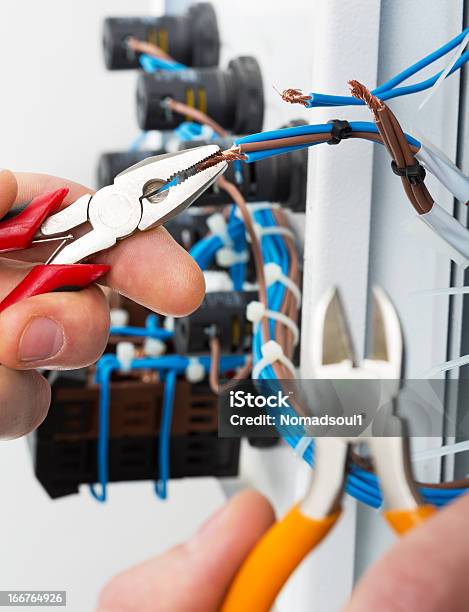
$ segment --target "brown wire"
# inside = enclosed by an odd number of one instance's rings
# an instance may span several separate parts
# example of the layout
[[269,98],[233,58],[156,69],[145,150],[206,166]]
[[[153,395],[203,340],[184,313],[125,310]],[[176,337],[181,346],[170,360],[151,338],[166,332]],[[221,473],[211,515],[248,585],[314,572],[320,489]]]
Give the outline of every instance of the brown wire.
[[235,387],[238,382],[247,378],[252,369],[252,357],[248,357],[245,364],[239,370],[226,384],[220,384],[219,379],[219,368],[221,352],[220,342],[218,337],[214,336],[210,340],[210,353],[211,357],[209,373],[209,384],[212,391],[217,395],[228,391],[232,388]]
[[126,42],[128,47],[137,52],[146,54],[156,58],[174,62],[175,60],[168,54],[155,44],[135,38],[136,37],[129,37]]
[[205,113],[200,110],[179,101],[170,98],[166,98],[165,101],[166,106],[173,112],[187,117],[199,123],[210,127],[220,136],[224,138],[228,136],[228,132],[219,124]]
[[[354,97],[363,100],[373,113],[376,125],[381,135],[382,140],[398,168],[403,168],[419,164],[414,155],[414,149],[410,146],[396,117],[383,101],[375,96],[362,84],[355,80],[349,81],[351,93]],[[424,214],[431,210],[434,202],[423,182],[417,184],[413,183],[404,175],[401,180],[408,199],[418,214]]]

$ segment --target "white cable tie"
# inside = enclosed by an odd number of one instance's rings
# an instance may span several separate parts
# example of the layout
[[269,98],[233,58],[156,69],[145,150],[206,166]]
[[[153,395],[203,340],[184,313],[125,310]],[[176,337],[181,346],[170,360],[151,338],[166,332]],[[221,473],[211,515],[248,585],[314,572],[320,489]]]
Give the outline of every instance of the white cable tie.
[[212,235],[217,236],[220,238],[224,245],[228,246],[232,246],[233,242],[228,232],[228,228],[226,220],[222,213],[214,213],[206,219],[206,223]]
[[122,308],[112,308],[110,311],[110,327],[124,327],[128,325],[129,317],[129,312]]
[[164,319],[163,323],[163,327],[166,331],[170,332],[174,332],[175,326],[175,318],[171,316],[166,316]]
[[416,452],[412,453],[412,460],[417,461],[426,460],[436,458],[440,458],[447,455],[463,452],[469,451],[469,440],[463,441],[434,448]]
[[285,227],[277,226],[272,226],[264,227],[257,223],[254,223],[254,228],[257,236],[259,240],[267,236],[276,235],[285,236],[295,240],[295,236],[293,232],[289,228]]
[[290,329],[293,335],[294,346],[297,346],[299,339],[299,329],[295,322],[283,313],[267,309],[263,303],[259,301],[252,301],[247,305],[246,312],[246,318],[251,322],[257,325],[265,317],[277,321]]
[[216,263],[221,267],[228,268],[236,264],[243,263],[247,263],[249,260],[249,254],[247,250],[239,251],[235,251],[232,247],[226,246],[218,250],[215,255]]
[[296,375],[294,365],[284,354],[283,350],[280,344],[273,340],[270,340],[261,346],[262,357],[255,365],[252,371],[252,379],[258,379],[260,374],[264,368],[274,363],[279,362],[289,369],[294,378]]
[[301,302],[301,292],[299,288],[293,280],[284,274],[280,266],[274,262],[270,262],[264,265],[264,269],[265,279],[267,287],[272,286],[275,282],[279,282],[285,286],[294,296],[296,300],[298,309],[300,308]]
[[187,381],[191,383],[197,383],[202,381],[205,377],[205,368],[197,357],[190,357],[188,366],[186,367],[185,374]]
[[160,356],[165,353],[167,348],[166,344],[161,339],[149,337],[145,339],[143,346],[143,351],[145,355],[151,357],[155,358]]
[[121,372],[127,373],[131,371],[131,365],[136,353],[134,344],[130,342],[118,342],[116,346],[116,356],[119,362]]
[[303,458],[306,451],[312,443],[314,438],[306,436],[302,436],[294,448],[294,453],[301,458]]

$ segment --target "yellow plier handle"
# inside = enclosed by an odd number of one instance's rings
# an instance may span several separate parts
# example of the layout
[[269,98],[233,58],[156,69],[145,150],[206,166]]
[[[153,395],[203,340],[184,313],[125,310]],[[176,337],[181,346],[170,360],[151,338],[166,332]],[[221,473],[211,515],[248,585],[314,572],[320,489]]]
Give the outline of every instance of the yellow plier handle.
[[340,511],[319,520],[313,519],[302,513],[299,505],[295,505],[285,516],[282,520],[274,524],[253,549],[234,578],[221,609],[224,612],[269,612],[286,581],[303,559],[327,534],[339,517]]
[[437,512],[435,506],[424,504],[410,510],[388,510],[383,513],[385,518],[396,533],[402,535],[425,521]]

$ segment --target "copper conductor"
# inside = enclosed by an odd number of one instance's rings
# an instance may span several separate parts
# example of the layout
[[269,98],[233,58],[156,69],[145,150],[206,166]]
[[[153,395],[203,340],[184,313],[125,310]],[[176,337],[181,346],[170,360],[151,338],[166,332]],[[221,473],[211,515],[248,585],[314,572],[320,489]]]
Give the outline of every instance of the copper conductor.
[[286,89],[280,94],[283,101],[293,104],[301,104],[308,107],[308,102],[312,97],[303,93],[300,89],[289,88]]
[[379,112],[383,110],[385,107],[384,103],[378,98],[374,95],[371,92],[367,87],[356,80],[350,80],[348,83],[350,87],[350,91],[352,96],[356,98],[361,99],[372,111],[375,117],[377,117]]
[[211,167],[223,161],[230,162],[246,159],[246,156],[240,151],[238,147],[233,147],[233,148],[223,151],[218,152],[213,155],[199,164],[198,169],[200,171]]

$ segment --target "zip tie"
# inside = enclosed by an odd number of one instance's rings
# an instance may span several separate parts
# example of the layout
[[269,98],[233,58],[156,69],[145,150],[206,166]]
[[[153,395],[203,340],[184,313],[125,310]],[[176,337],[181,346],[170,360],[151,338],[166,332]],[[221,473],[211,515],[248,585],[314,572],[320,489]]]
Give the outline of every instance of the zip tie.
[[233,242],[229,234],[228,230],[227,223],[222,213],[215,213],[206,218],[206,223],[210,231],[214,236],[218,236],[225,246],[232,246]]
[[247,305],[246,312],[246,318],[251,322],[255,324],[259,324],[262,318],[266,317],[270,319],[278,321],[287,327],[292,331],[294,339],[294,345],[297,346],[299,339],[299,330],[297,325],[286,315],[280,312],[269,310],[262,302],[256,301],[252,301]]
[[296,300],[298,309],[300,308],[301,302],[301,291],[294,281],[284,274],[280,266],[274,262],[270,262],[264,265],[264,271],[266,284],[268,288],[276,282],[282,283],[294,296]]
[[256,234],[259,239],[271,235],[279,235],[286,236],[295,241],[295,236],[292,231],[288,228],[284,227],[274,226],[264,227],[257,223],[254,223],[254,227]]
[[130,372],[132,368],[131,366],[132,362],[135,357],[136,353],[134,344],[130,342],[123,342],[125,341],[117,343],[116,349],[116,356],[119,362],[120,366],[120,370],[125,373]]
[[302,436],[298,441],[298,442],[293,449],[295,454],[301,458],[303,458],[306,451],[312,443],[314,438],[306,436]]
[[252,379],[258,379],[260,374],[264,368],[278,361],[288,368],[294,377],[296,377],[295,369],[293,363],[284,355],[283,350],[279,343],[273,340],[270,340],[262,345],[261,348],[262,357],[255,365],[252,371]]
[[339,144],[342,140],[347,139],[351,137],[353,133],[352,125],[346,120],[333,119],[333,120],[328,121],[328,124],[332,124],[331,133],[331,138],[325,142],[330,145],[335,145]]
[[227,246],[222,248],[217,251],[215,256],[216,262],[219,266],[224,268],[228,268],[236,264],[248,263],[249,259],[249,254],[247,250],[240,251],[238,252],[231,248]]
[[188,382],[193,383],[197,383],[202,381],[205,377],[205,368],[197,357],[190,357],[189,362],[186,368],[185,373],[186,378]]

